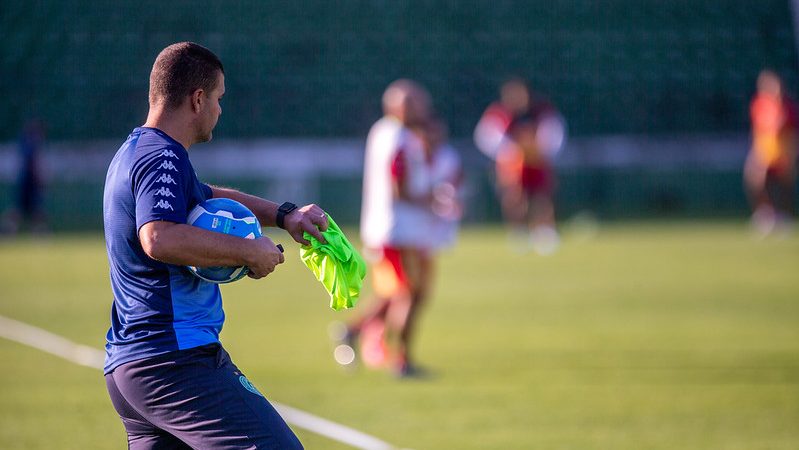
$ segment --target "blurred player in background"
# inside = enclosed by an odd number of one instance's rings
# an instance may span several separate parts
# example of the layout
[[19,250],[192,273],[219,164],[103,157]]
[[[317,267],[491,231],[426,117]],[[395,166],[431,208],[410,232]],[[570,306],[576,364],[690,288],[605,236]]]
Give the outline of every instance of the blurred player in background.
[[448,142],[448,130],[446,125],[440,118],[434,117],[424,127],[414,130],[422,141],[428,161],[432,191],[431,205],[428,211],[429,223],[431,230],[429,248],[433,251],[441,250],[454,245],[463,211],[462,193],[464,176],[460,155]]
[[[414,250],[414,259],[406,266],[411,296],[410,308],[407,314],[407,320],[404,326],[407,354],[411,354],[411,340],[415,333],[422,308],[427,304],[435,277],[435,257],[438,252],[455,244],[459,226],[463,213],[463,204],[461,198],[463,174],[460,156],[448,143],[448,131],[445,123],[438,118],[432,117],[428,122],[412,127],[413,132],[420,140],[425,153],[427,175],[430,185],[430,195],[429,202],[417,204],[420,215],[416,226],[424,232]],[[427,373],[417,365],[406,363],[397,374],[405,376],[412,375],[423,376]],[[406,356],[407,361],[411,360],[410,356]]]
[[554,156],[562,148],[565,136],[565,122],[559,112],[550,102],[534,97],[524,81],[513,79],[502,85],[500,101],[489,106],[476,127],[474,137],[479,149],[495,160],[497,190],[506,222],[511,226],[513,249],[522,250],[529,246],[540,254],[550,254],[557,248],[559,241],[555,220],[554,196],[556,185],[556,177],[552,163]]
[[796,177],[797,137],[797,107],[785,94],[782,80],[773,72],[765,70],[759,74],[757,82],[757,92],[750,105],[750,111],[752,126],[752,146],[746,161],[744,171],[744,179],[749,199],[753,209],[752,222],[757,232],[762,235],[770,234],[777,226],[787,226],[793,214],[794,188]]
[[[414,81],[401,79],[390,84],[382,97],[384,117],[374,124],[367,138],[361,223],[361,237],[372,266],[372,278],[376,298],[363,315],[349,325],[343,335],[344,344],[355,350],[360,337],[364,361],[369,365],[382,365],[387,362],[398,376],[414,375],[415,369],[410,352],[410,344],[414,328],[416,292],[424,265],[424,256],[429,230],[424,226],[432,195],[429,169],[423,143],[411,129],[425,125],[429,120],[431,104],[428,92]],[[384,342],[391,343],[386,349]]]
[[47,221],[43,206],[43,198],[44,180],[41,159],[41,153],[46,137],[44,123],[37,119],[32,119],[25,124],[19,138],[18,144],[19,166],[16,187],[16,198],[15,207],[5,214],[3,218],[3,232],[17,233],[23,226],[28,225],[31,231],[38,233],[47,231]]

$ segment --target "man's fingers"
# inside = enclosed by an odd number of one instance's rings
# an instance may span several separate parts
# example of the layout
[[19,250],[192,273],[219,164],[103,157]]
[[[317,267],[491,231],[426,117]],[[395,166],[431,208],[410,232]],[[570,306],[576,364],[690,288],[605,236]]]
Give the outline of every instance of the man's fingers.
[[317,225],[320,230],[322,231],[326,231],[329,225],[329,222],[326,213],[323,212],[316,216],[315,216],[313,221],[315,225]]
[[310,216],[310,225],[302,224],[306,231],[313,236],[322,243],[327,243],[321,232],[326,230],[328,226],[328,222],[326,214],[323,212],[319,213],[315,213]]
[[327,214],[315,204],[310,204],[301,208],[295,217],[293,213],[290,217],[292,221],[291,225],[286,228],[295,241],[305,246],[312,245],[303,235],[305,231],[322,243],[326,243],[322,232],[328,229],[329,225],[329,220]]
[[251,270],[250,270],[247,275],[249,277],[256,280],[262,278],[262,276],[258,275],[254,272]]
[[265,277],[270,274],[275,270],[273,269],[268,269],[261,272],[263,273],[258,273],[251,271],[248,274],[248,276],[254,279],[260,279]]
[[299,231],[299,232],[292,234],[292,236],[296,242],[300,243],[302,245],[306,246],[310,246],[311,242],[305,239],[303,235],[302,230]]
[[316,225],[312,225],[307,227],[306,231],[313,236],[322,243],[326,243],[326,241],[323,236],[321,232],[317,227]]

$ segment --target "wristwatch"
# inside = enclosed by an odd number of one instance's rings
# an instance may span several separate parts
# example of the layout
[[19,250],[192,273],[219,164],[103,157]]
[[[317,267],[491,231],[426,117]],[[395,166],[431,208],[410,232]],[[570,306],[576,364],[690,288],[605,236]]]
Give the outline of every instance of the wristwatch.
[[285,202],[280,205],[277,211],[276,218],[276,225],[281,228],[284,228],[284,222],[285,216],[289,214],[298,208],[296,204],[289,202]]

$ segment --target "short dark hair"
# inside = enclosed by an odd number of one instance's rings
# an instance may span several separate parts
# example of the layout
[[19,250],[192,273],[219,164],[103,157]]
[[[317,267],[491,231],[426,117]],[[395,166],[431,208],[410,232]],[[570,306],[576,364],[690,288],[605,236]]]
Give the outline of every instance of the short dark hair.
[[219,72],[224,73],[222,63],[216,55],[205,47],[192,42],[181,42],[170,45],[161,51],[154,62],[150,76],[149,93],[149,101],[152,106],[162,100],[166,108],[175,109],[179,107],[185,98],[198,89],[209,91],[215,88]]

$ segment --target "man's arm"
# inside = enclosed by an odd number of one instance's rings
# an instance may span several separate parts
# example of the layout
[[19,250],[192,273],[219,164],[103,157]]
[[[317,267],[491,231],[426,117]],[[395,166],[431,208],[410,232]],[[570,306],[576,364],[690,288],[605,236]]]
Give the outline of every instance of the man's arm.
[[[303,245],[311,245],[303,236],[303,232],[307,232],[323,243],[325,242],[321,232],[327,230],[328,222],[325,212],[318,206],[314,204],[310,204],[297,209],[285,216],[284,221],[284,227],[295,241]],[[214,198],[227,198],[240,202],[252,211],[263,226],[276,226],[276,216],[279,205],[271,201],[232,189],[214,186],[210,186]]]
[[252,240],[210,231],[188,225],[165,221],[152,221],[143,225],[139,231],[139,240],[145,253],[153,259],[170,264],[205,267],[216,266],[249,266],[251,278],[261,278],[272,272],[276,266],[284,261],[282,253],[267,236]]

